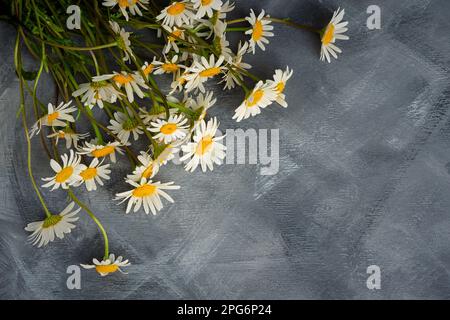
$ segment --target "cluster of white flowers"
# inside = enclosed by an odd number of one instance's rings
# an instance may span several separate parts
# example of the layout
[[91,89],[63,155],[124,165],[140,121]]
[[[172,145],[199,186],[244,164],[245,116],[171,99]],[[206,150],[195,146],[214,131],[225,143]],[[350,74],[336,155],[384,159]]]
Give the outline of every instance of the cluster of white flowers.
[[[163,201],[175,202],[167,191],[181,188],[172,182],[162,182],[155,178],[161,170],[180,151],[184,152],[181,158],[187,171],[194,172],[200,165],[201,171],[213,170],[214,166],[222,164],[226,150],[222,142],[223,136],[217,136],[219,121],[215,118],[207,119],[207,113],[217,102],[212,91],[207,91],[207,82],[214,79],[224,84],[224,90],[240,87],[246,92],[243,101],[235,110],[233,118],[238,122],[261,113],[261,110],[275,103],[285,108],[288,106],[284,92],[287,82],[294,72],[287,66],[285,70],[275,69],[273,78],[263,81],[250,73],[251,65],[244,62],[246,54],[255,54],[258,48],[264,51],[270,37],[274,37],[272,21],[263,9],[257,16],[253,10],[242,22],[250,24],[243,30],[246,40],[239,42],[236,52],[231,48],[227,38],[227,14],[235,8],[233,3],[216,0],[186,0],[173,1],[154,18],[159,25],[158,34],[166,40],[159,56],[140,64],[132,45],[133,34],[125,30],[123,21],[108,21],[121,54],[122,63],[134,63],[137,67],[94,76],[86,83],[80,84],[72,95],[88,108],[107,109],[110,115],[109,124],[104,125],[112,139],[104,143],[102,137],[79,143],[89,135],[75,132],[74,127],[76,108],[69,102],[56,106],[48,104],[48,113],[36,122],[30,132],[31,136],[39,133],[43,126],[51,127],[52,133],[47,136],[56,140],[65,140],[68,152],[61,156],[61,161],[51,160],[50,165],[55,174],[44,179],[43,187],[54,189],[84,186],[90,193],[110,179],[111,163],[116,163],[118,155],[130,152],[133,143],[142,137],[150,141],[150,147],[135,157],[136,164],[134,170],[125,176],[125,181],[129,186],[128,190],[115,194],[119,204],[127,201],[125,212],[144,210],[148,214],[155,214],[163,208]],[[33,232],[29,239],[40,246],[54,240],[55,235],[60,239],[75,226],[70,223],[77,220],[72,202],[62,213],[28,225],[27,230]],[[338,10],[321,34],[322,45],[321,58],[330,61],[330,55],[336,58],[340,49],[334,45],[336,39],[345,39],[346,22],[341,22],[344,12]],[[112,8],[118,8],[127,22],[131,16],[142,16],[148,10],[149,0],[104,0],[103,5]],[[94,260],[94,265],[83,265],[87,268],[95,268],[102,275],[114,272],[130,263],[112,255],[102,261]],[[166,95],[153,89],[153,76],[172,75],[171,91]],[[254,89],[247,89],[245,82],[248,78],[254,82]],[[84,164],[85,156],[93,158]],[[152,105],[142,103],[151,99]]]

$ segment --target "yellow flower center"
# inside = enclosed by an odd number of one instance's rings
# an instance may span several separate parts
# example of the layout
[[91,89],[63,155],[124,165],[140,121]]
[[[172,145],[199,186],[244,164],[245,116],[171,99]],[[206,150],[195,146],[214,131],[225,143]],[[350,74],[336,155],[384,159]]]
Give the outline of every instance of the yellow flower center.
[[162,133],[166,135],[170,135],[174,133],[177,129],[177,124],[173,123],[167,123],[162,126],[160,130],[161,132]]
[[132,5],[136,4],[136,3],[140,0],[118,0],[118,3],[121,8],[125,8],[130,6],[130,2],[131,4]]
[[334,38],[334,34],[335,28],[333,24],[329,24],[321,40],[324,45],[328,45],[333,39]]
[[61,139],[65,137],[65,133],[62,131],[61,130],[58,134],[58,138],[62,138]]
[[257,41],[261,39],[263,35],[263,26],[260,20],[257,20],[253,28],[252,37],[254,41]]
[[109,273],[113,273],[117,271],[118,269],[118,265],[114,264],[109,264],[111,265],[96,265],[96,267],[95,268],[98,273],[108,274]]
[[258,89],[250,95],[246,102],[247,107],[252,107],[258,104],[258,103],[262,98],[264,95],[264,91],[260,89]]
[[133,190],[132,195],[135,197],[141,198],[152,195],[156,193],[157,187],[153,185],[151,185],[145,184],[147,185],[140,186]]
[[56,176],[55,178],[56,182],[60,183],[64,183],[67,180],[72,176],[74,170],[72,166],[68,166],[68,167],[63,168]]
[[166,72],[169,73],[167,72],[172,72],[172,73],[176,72],[179,68],[175,63],[166,63],[162,65],[162,69]]
[[115,76],[114,75],[113,80],[116,82],[122,85],[123,85],[132,81],[133,81],[133,79],[131,75],[127,75],[119,74]]
[[58,118],[59,114],[58,112],[54,112],[52,113],[47,115],[47,119],[48,123],[51,123]]
[[115,147],[113,146],[105,146],[105,147],[98,149],[95,150],[91,152],[93,156],[97,158],[104,157],[114,152],[115,151]]
[[213,1],[214,0],[201,0],[202,6],[206,6],[210,5]]
[[280,94],[284,91],[285,87],[285,83],[283,82],[279,82],[276,87],[276,90],[278,94]]
[[176,30],[172,32],[168,37],[168,41],[171,42],[172,42],[176,40],[181,37],[181,36],[183,32],[182,30]]
[[211,149],[213,141],[213,139],[210,135],[203,137],[199,143],[196,151],[197,155],[202,155],[209,151]]
[[94,179],[97,174],[97,169],[95,168],[88,168],[86,169],[80,173],[80,175],[83,179],[84,181]]
[[153,166],[152,164],[148,166],[143,172],[141,176],[141,178],[145,178],[147,179],[151,177],[153,173]]
[[146,76],[150,74],[150,72],[151,74],[154,68],[153,64],[149,64],[143,71],[143,72]]
[[203,77],[212,77],[220,73],[221,71],[222,70],[218,67],[214,67],[205,70],[201,72],[200,71],[200,76]]
[[181,14],[185,9],[185,4],[177,2],[175,2],[167,9],[167,13],[170,15],[175,16]]
[[51,227],[55,225],[62,220],[62,217],[59,215],[51,215],[51,216],[46,218],[42,226],[44,229],[47,228]]

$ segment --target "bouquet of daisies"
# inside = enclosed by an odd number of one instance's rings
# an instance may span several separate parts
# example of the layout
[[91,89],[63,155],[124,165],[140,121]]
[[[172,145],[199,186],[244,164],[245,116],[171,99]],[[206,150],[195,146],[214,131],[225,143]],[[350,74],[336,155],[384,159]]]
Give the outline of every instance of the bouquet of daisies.
[[[227,19],[237,4],[220,0],[194,0],[172,1],[164,7],[152,0],[120,0],[82,1],[75,6],[67,0],[57,2],[40,0],[9,0],[10,15],[1,17],[18,27],[14,55],[16,71],[19,79],[21,103],[19,111],[28,145],[28,172],[46,217],[26,226],[31,243],[40,247],[63,237],[76,227],[77,215],[83,209],[98,226],[104,241],[104,252],[101,259],[82,267],[95,269],[102,276],[119,271],[131,263],[110,253],[107,232],[92,210],[75,195],[76,188],[84,188],[89,192],[94,192],[109,181],[117,161],[128,161],[132,168],[124,178],[126,187],[113,197],[126,213],[141,211],[156,214],[166,205],[173,202],[173,191],[181,188],[172,181],[159,181],[158,174],[178,154],[188,172],[211,170],[222,163],[226,152],[222,136],[218,136],[219,119],[208,117],[208,111],[218,103],[213,92],[206,89],[207,82],[219,83],[226,90],[242,90],[243,101],[230,116],[238,122],[257,115],[274,103],[286,108],[285,87],[294,72],[289,68],[274,70],[272,79],[261,80],[246,61],[246,56],[265,50],[276,23],[317,33],[321,40],[320,60],[331,62],[341,51],[336,45],[336,40],[346,40],[347,22],[343,22],[344,10],[337,9],[328,25],[319,30],[296,23],[290,20],[270,17],[264,10],[257,12],[251,10],[246,18]],[[39,185],[32,172],[31,143],[41,144],[53,173]],[[49,73],[55,82],[56,93],[54,103],[42,102],[36,94],[43,71]],[[57,192],[65,191],[71,200],[60,213],[54,213],[41,193],[41,187]],[[26,71],[21,54],[26,50],[40,63],[37,70]],[[241,41],[231,46],[227,39],[228,32],[241,33]],[[73,12],[74,27],[69,27],[68,12]],[[32,96],[32,106],[25,105],[25,94]],[[162,88],[160,77],[171,81]],[[31,126],[27,122],[31,115],[36,119]],[[89,128],[79,131],[87,123]]]

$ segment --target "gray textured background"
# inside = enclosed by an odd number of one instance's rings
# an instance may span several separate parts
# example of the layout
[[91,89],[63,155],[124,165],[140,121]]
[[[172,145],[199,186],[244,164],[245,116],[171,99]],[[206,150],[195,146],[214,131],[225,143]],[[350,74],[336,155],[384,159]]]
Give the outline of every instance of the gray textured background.
[[[15,118],[18,102],[18,84],[13,71],[12,54],[15,29],[0,23],[0,120],[0,198],[0,298],[143,298],[150,299],[181,298],[224,299],[375,298],[450,298],[450,121],[449,117],[450,1],[434,1],[348,1],[237,1],[238,11],[247,12],[249,8],[265,8],[273,16],[292,18],[321,26],[338,6],[344,7],[350,26],[350,41],[339,43],[345,53],[330,65],[318,61],[319,40],[313,35],[278,25],[268,50],[248,58],[261,77],[270,77],[273,68],[288,65],[296,71],[287,88],[288,110],[270,106],[258,117],[236,124],[230,117],[242,98],[240,93],[218,91],[220,102],[213,112],[221,118],[221,128],[280,128],[280,172],[275,176],[260,176],[258,165],[223,166],[211,173],[188,175],[181,167],[172,165],[160,174],[161,180],[174,180],[184,188],[172,193],[177,202],[154,217],[142,213],[127,215],[110,200],[113,193],[127,188],[118,173],[103,191],[92,194],[81,193],[109,230],[112,252],[124,255],[132,261],[128,276],[116,274],[104,279],[89,271],[82,271],[82,291],[66,289],[65,267],[101,256],[101,241],[95,227],[83,212],[73,234],[42,249],[36,249],[27,244],[24,226],[42,215],[36,196],[32,192],[25,170],[25,145],[20,121]],[[378,4],[382,9],[382,31],[368,31],[365,25],[368,4]],[[371,291],[366,288],[366,267],[372,264],[380,265],[382,272],[382,290]],[[37,177],[48,176],[51,172],[46,158],[36,147],[32,163]],[[46,193],[52,211],[63,209],[64,192]],[[41,97],[52,96],[50,81],[43,81]]]

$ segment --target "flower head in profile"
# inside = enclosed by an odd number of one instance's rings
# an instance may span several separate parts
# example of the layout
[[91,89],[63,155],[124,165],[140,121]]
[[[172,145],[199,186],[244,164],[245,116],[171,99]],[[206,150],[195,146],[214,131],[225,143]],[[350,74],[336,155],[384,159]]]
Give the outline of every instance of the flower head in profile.
[[268,19],[271,17],[265,15],[265,11],[263,9],[257,17],[252,8],[251,10],[250,17],[244,18],[251,24],[252,28],[244,33],[251,35],[249,49],[250,52],[255,53],[255,49],[257,44],[261,50],[265,51],[265,44],[269,43],[268,37],[273,37],[274,35],[272,31],[274,27],[270,25],[271,21]]
[[78,109],[76,107],[70,106],[72,101],[66,103],[62,102],[56,107],[50,103],[48,105],[48,113],[39,119],[33,126],[30,131],[30,137],[31,137],[40,132],[42,126],[57,127],[65,127],[67,123],[65,122],[75,122],[75,118],[70,114]]
[[51,168],[55,171],[56,175],[46,178],[41,179],[48,182],[41,187],[52,187],[51,191],[60,188],[67,189],[72,185],[76,183],[80,180],[79,174],[81,170],[80,161],[81,163],[81,157],[75,153],[71,149],[69,155],[65,154],[61,156],[62,161],[62,165],[53,159],[50,160],[50,164]]
[[242,61],[244,56],[248,51],[248,41],[243,44],[239,41],[238,49],[236,55],[232,56],[229,62],[232,68],[231,68],[225,73],[221,82],[225,82],[224,89],[230,90],[234,88],[236,84],[242,83],[243,79],[242,71],[246,70],[251,69],[251,65]]
[[221,9],[222,5],[223,4],[221,0],[192,0],[194,8],[198,10],[197,11],[196,18],[201,18],[205,16],[206,14],[209,18],[213,18],[214,11],[217,11]]
[[206,123],[203,119],[200,124],[196,129],[194,135],[193,142],[189,142],[181,147],[185,155],[179,160],[184,161],[189,160],[185,167],[186,170],[192,172],[197,168],[200,163],[203,173],[208,169],[212,171],[213,169],[213,164],[220,165],[225,157],[225,153],[226,147],[220,142],[225,136],[217,137],[215,136],[219,125],[217,118],[213,118]]
[[74,148],[78,148],[78,144],[79,140],[87,138],[89,135],[89,133],[82,133],[84,134],[75,133],[69,126],[65,128],[57,131],[47,136],[48,138],[52,138],[55,139],[55,145],[57,145],[60,139],[61,139],[65,140],[66,144],[66,149],[70,149],[73,144]]
[[173,1],[170,5],[163,9],[161,12],[155,19],[159,21],[162,20],[162,24],[171,27],[175,26],[190,25],[192,20],[196,16],[192,11],[192,4],[188,1]]
[[335,45],[335,40],[347,40],[350,38],[348,36],[343,34],[349,29],[347,28],[348,22],[346,21],[342,21],[346,10],[338,8],[334,13],[332,18],[328,25],[322,30],[321,35],[321,49],[320,60],[323,61],[326,59],[328,63],[331,63],[331,59],[330,55],[336,59],[338,58],[337,54],[342,52],[340,48]]
[[224,71],[225,67],[223,64],[225,57],[220,55],[216,62],[215,56],[211,53],[209,61],[203,56],[199,59],[195,59],[191,67],[187,69],[187,75],[185,75],[186,83],[185,87],[187,92],[197,89],[204,93],[205,92],[205,88],[203,84],[205,82],[209,79],[218,75]]
[[117,141],[109,142],[105,144],[99,144],[95,138],[89,142],[85,142],[85,144],[78,153],[81,154],[86,154],[92,157],[97,158],[101,158],[110,157],[111,162],[116,163],[116,152],[123,155],[123,150],[119,147],[123,144]]
[[261,113],[261,108],[264,108],[271,104],[276,100],[277,94],[272,85],[259,81],[251,93],[242,103],[235,111],[233,118],[238,122],[242,120]]
[[142,178],[150,179],[154,177],[157,173],[159,170],[159,166],[157,162],[153,160],[151,156],[145,152],[141,151],[141,153],[137,158],[141,165],[137,166],[131,175],[127,175],[127,180],[131,180],[136,182],[140,182]]
[[167,144],[169,145],[165,145],[163,150],[157,155],[154,161],[158,166],[161,166],[166,164],[171,160],[175,158],[175,154],[179,153],[179,148],[176,147],[172,144]]
[[76,183],[76,187],[84,183],[88,191],[98,190],[96,183],[102,186],[104,185],[102,179],[108,180],[110,179],[109,174],[112,172],[109,168],[110,164],[101,165],[104,160],[100,161],[96,158],[93,158],[89,166],[82,164],[80,165],[81,167],[80,175],[81,179]]
[[116,194],[115,200],[121,200],[119,204],[123,203],[124,201],[128,200],[126,211],[128,214],[134,206],[133,212],[137,212],[142,206],[146,214],[152,213],[154,215],[163,208],[161,197],[172,203],[175,201],[163,190],[173,190],[181,188],[175,185],[171,182],[166,183],[156,182],[142,178],[139,183],[129,180],[128,183],[134,187],[132,190]]
[[291,77],[293,73],[293,70],[290,70],[288,66],[285,71],[284,71],[280,69],[275,70],[275,75],[274,73],[273,80],[268,80],[268,84],[273,86],[273,88],[276,92],[277,93],[276,102],[280,105],[285,108],[289,105],[287,103],[285,100],[285,94],[283,93],[287,82]]
[[147,9],[144,5],[149,3],[149,0],[104,0],[103,5],[104,6],[113,8],[114,6],[118,5],[123,15],[128,22],[129,18],[127,10],[128,9],[132,15],[137,15],[142,16],[142,13],[139,7],[140,7],[145,10],[147,10]]
[[[114,118],[110,120],[110,124],[107,128],[116,135],[122,144],[127,145],[131,134],[135,141],[139,139],[139,135],[143,134],[143,129],[140,125],[139,121],[133,116],[126,115],[125,113],[119,112],[115,112],[113,116]],[[130,110],[129,112],[131,115],[132,113]]]
[[140,73],[136,72],[129,73],[125,71],[119,72],[113,72],[113,74],[109,74],[93,77],[94,81],[110,80],[114,81],[116,85],[120,88],[123,86],[125,89],[129,103],[133,103],[134,99],[134,92],[140,98],[144,98],[144,92],[140,89],[149,89],[145,82]]
[[73,210],[75,203],[71,202],[63,211],[56,215],[51,215],[47,217],[43,220],[30,223],[25,227],[25,231],[33,232],[28,238],[32,245],[36,245],[40,247],[47,245],[49,242],[53,242],[56,238],[63,239],[65,234],[69,234],[74,227],[76,226],[72,223],[80,219],[75,215],[82,209],[80,208]]
[[196,122],[194,125],[196,127],[200,122],[202,120],[206,117],[207,112],[217,101],[216,97],[215,99],[213,91],[210,91],[205,93],[206,94],[201,93],[195,98],[189,98],[186,103],[187,106],[194,111],[200,113]]
[[132,52],[131,46],[131,42],[129,38],[131,34],[130,32],[126,32],[125,29],[121,28],[117,22],[113,21],[109,21],[111,27],[113,31],[116,36],[116,39],[118,47],[122,50],[124,54],[123,61],[127,62],[131,62],[131,57],[134,57],[133,50]]
[[72,97],[77,97],[82,95],[81,102],[92,109],[96,104],[101,108],[105,107],[104,106],[103,102],[115,103],[118,97],[124,95],[114,88],[112,84],[106,81],[92,81],[94,82],[80,84],[78,89],[72,93]]
[[187,124],[188,120],[182,115],[175,115],[170,115],[169,119],[165,120],[158,119],[150,124],[152,126],[147,129],[151,132],[155,134],[154,138],[166,144],[180,140],[186,137],[188,131],[189,125]]
[[114,254],[110,254],[108,258],[101,261],[98,261],[95,257],[93,260],[93,264],[90,265],[86,264],[80,264],[83,268],[88,269],[93,269],[102,276],[106,276],[117,271],[122,272],[120,273],[127,274],[120,269],[126,267],[130,265],[129,260],[123,260],[122,256],[117,257],[116,259]]

